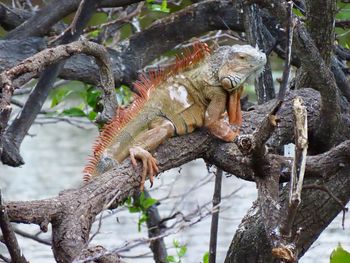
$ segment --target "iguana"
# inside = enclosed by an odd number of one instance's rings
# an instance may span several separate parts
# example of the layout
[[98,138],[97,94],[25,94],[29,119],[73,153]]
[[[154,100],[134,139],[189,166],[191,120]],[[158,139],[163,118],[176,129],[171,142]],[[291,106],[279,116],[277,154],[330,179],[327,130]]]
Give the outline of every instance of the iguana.
[[239,130],[233,131],[224,118],[224,114],[227,109],[229,123],[241,126],[242,118],[240,106],[240,98],[243,88],[242,84],[250,76],[261,72],[266,62],[266,55],[257,49],[247,45],[222,46],[212,52],[205,43],[199,42],[195,44],[192,52],[188,52],[169,69],[150,72],[147,76],[144,73],[134,85],[139,94],[127,109],[118,108],[115,117],[101,132],[93,147],[93,154],[84,170],[84,180],[88,181],[94,176],[101,174],[113,166],[116,162],[120,163],[129,156],[134,167],[137,165],[136,159],[142,161],[143,167],[141,186],[142,191],[147,175],[153,185],[153,178],[158,172],[157,162],[150,152],[155,149],[167,138],[187,134],[200,127],[205,127],[215,136],[227,142],[232,142],[238,134]]

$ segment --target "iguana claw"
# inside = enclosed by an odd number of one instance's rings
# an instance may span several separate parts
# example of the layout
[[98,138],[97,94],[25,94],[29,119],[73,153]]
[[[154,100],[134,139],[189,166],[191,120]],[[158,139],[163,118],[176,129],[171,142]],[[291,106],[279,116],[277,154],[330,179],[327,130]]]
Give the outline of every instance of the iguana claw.
[[156,159],[147,151],[140,147],[136,146],[129,149],[131,161],[134,168],[136,169],[137,165],[137,163],[136,159],[138,159],[143,162],[142,163],[143,167],[142,175],[142,179],[140,189],[142,191],[144,190],[144,186],[147,175],[148,175],[149,179],[150,179],[151,187],[153,186],[154,177],[159,171]]

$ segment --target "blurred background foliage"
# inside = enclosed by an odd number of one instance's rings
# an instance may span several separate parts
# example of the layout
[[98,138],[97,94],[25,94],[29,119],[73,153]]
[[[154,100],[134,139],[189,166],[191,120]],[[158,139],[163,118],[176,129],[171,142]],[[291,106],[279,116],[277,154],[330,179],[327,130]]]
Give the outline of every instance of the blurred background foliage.
[[[125,14],[126,10],[101,9],[92,16],[84,36],[89,39],[100,43],[112,48],[117,43],[128,38],[133,34],[146,28],[154,22],[195,2],[190,0],[146,0],[144,3],[137,16],[131,19],[122,19]],[[64,84],[57,87],[52,90],[50,96],[50,111],[47,112],[48,116],[58,116],[81,117],[86,118],[93,122],[98,114],[102,109],[100,91],[95,87],[76,81],[66,81]],[[119,105],[125,106],[132,101],[132,87],[124,85],[116,88],[118,101]],[[337,2],[338,13],[336,17],[337,21],[344,21],[350,23],[350,3],[344,3],[339,0]],[[336,41],[348,49],[350,41],[349,27],[336,27]],[[169,65],[176,54],[181,53],[182,49],[180,49],[170,51],[164,54],[159,54],[159,59],[155,61],[153,66],[160,66],[164,63]],[[271,55],[271,61],[274,79],[277,80],[282,74],[282,68],[283,62],[275,55]],[[255,102],[256,98],[253,80],[245,86],[245,92],[249,97],[250,101]],[[37,10],[47,1],[41,0],[33,0],[31,13]],[[230,38],[211,41],[221,45],[236,42]],[[113,32],[107,34],[106,29],[108,23],[116,23],[117,25]],[[74,17],[74,13],[64,18],[63,21],[67,25],[71,23]],[[294,13],[303,20],[303,10],[294,7]],[[3,3],[11,6],[17,0],[4,0]],[[228,30],[227,34],[232,34],[240,41],[244,36],[237,37],[237,33],[233,33]],[[5,30],[0,27],[0,37],[5,36]],[[138,2],[133,7],[137,9]],[[276,82],[276,88],[280,85]]]
[[[86,30],[85,37],[93,41],[99,42],[104,45],[112,48],[117,43],[128,38],[136,32],[146,28],[156,21],[193,3],[193,1],[187,0],[146,0],[136,19],[128,19],[118,24],[114,33],[107,34],[104,25],[119,20],[123,20],[124,10],[115,11],[107,8],[96,12],[91,19]],[[100,91],[95,87],[76,81],[70,81],[52,90],[50,96],[50,109],[48,116],[58,116],[81,117],[94,121],[98,113],[102,110]],[[119,104],[124,106],[132,101],[132,93],[130,87],[123,85],[120,87],[116,87]],[[344,3],[338,1],[338,11],[337,19],[346,20],[350,19],[350,4]],[[157,66],[161,66],[163,62],[167,65],[176,54],[181,53],[181,48],[160,55],[159,59],[153,63]],[[337,40],[346,48],[350,40],[349,30],[344,28],[336,28]],[[273,75],[275,80],[281,76],[283,62],[273,54],[271,60],[273,71]],[[245,92],[254,103],[256,99],[253,81],[250,81],[245,88]],[[32,1],[34,11],[41,7],[44,1],[36,0]],[[74,12],[63,19],[63,23],[70,24],[74,16]],[[221,39],[217,42],[221,45],[224,44],[232,44],[232,39]],[[295,14],[302,18],[303,14],[299,10],[295,9]],[[15,1],[12,0],[4,0],[3,3],[10,5]],[[5,36],[5,31],[0,27],[0,37]],[[278,82],[275,87],[279,87]]]

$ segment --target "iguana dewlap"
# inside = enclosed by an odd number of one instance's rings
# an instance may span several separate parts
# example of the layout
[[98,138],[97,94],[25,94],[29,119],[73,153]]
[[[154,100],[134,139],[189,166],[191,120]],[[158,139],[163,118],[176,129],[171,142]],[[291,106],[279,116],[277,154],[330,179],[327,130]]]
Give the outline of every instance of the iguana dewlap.
[[167,138],[186,134],[193,132],[196,128],[207,127],[212,134],[225,141],[232,142],[238,134],[238,130],[233,131],[230,126],[224,119],[224,114],[227,110],[230,124],[242,125],[242,118],[240,104],[240,97],[243,89],[242,85],[249,76],[260,73],[266,62],[266,54],[248,45],[223,46],[211,52],[205,43],[197,43],[192,52],[186,55],[183,59],[179,59],[173,67],[162,72],[153,72],[148,76],[142,75],[134,85],[140,94],[127,109],[118,109],[116,116],[102,131],[93,148],[93,155],[84,170],[84,177],[85,181],[108,170],[116,163],[120,163],[130,155],[133,166],[137,165],[136,160],[142,161],[143,167],[141,190],[148,175],[152,184],[153,178],[158,172],[157,162],[149,152],[155,149]]

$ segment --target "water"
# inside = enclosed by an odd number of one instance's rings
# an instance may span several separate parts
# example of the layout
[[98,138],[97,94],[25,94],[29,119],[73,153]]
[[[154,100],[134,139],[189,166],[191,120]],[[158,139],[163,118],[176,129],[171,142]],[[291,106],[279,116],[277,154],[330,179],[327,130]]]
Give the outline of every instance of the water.
[[[34,126],[30,131],[31,137],[27,137],[22,145],[21,151],[26,164],[20,168],[13,168],[5,166],[0,166],[0,186],[5,200],[31,200],[49,197],[57,195],[59,191],[78,186],[81,182],[81,171],[93,140],[97,133],[94,129],[86,130],[78,129],[67,124],[61,123],[57,125]],[[162,217],[166,217],[178,210],[187,215],[211,200],[214,186],[213,176],[209,174],[203,161],[197,160],[182,167],[181,171],[174,169],[163,174],[156,181],[151,193],[152,197],[162,200],[159,209]],[[224,211],[220,213],[218,244],[218,262],[223,262],[233,235],[240,221],[256,197],[256,190],[255,185],[236,178],[223,176],[223,196],[228,194],[235,190],[240,189],[236,194],[222,202]],[[113,214],[106,212],[102,216],[107,216],[103,221],[99,234],[93,239],[92,244],[99,244],[108,249],[120,248],[127,242],[148,236],[146,229],[143,225],[141,233],[137,229],[138,214],[129,214],[124,208]],[[169,255],[177,255],[173,245],[174,238],[187,247],[187,253],[182,262],[200,262],[209,245],[210,217],[203,217],[197,224],[165,238]],[[315,262],[325,263],[329,261],[329,255],[339,242],[350,251],[350,226],[348,217],[345,223],[345,231],[341,227],[341,216],[338,216],[324,232],[300,262],[304,263]],[[18,237],[20,245],[25,255],[31,262],[42,263],[49,263],[54,261],[50,247],[25,238]],[[122,252],[122,255],[129,257],[145,254],[144,258],[124,258],[128,262],[153,262],[148,245],[144,244],[129,251]],[[187,195],[183,202],[179,202],[175,197],[187,192],[191,186],[197,185],[208,180],[209,182]],[[40,230],[36,225],[19,225],[18,228],[34,234]],[[167,195],[169,187],[173,187],[171,198],[163,200]],[[50,233],[38,235],[44,239],[50,239]],[[0,253],[6,254],[6,248],[0,244]],[[208,210],[210,206],[201,210],[203,216]],[[98,223],[94,223],[92,234],[96,231]],[[191,222],[199,219],[198,215]]]

